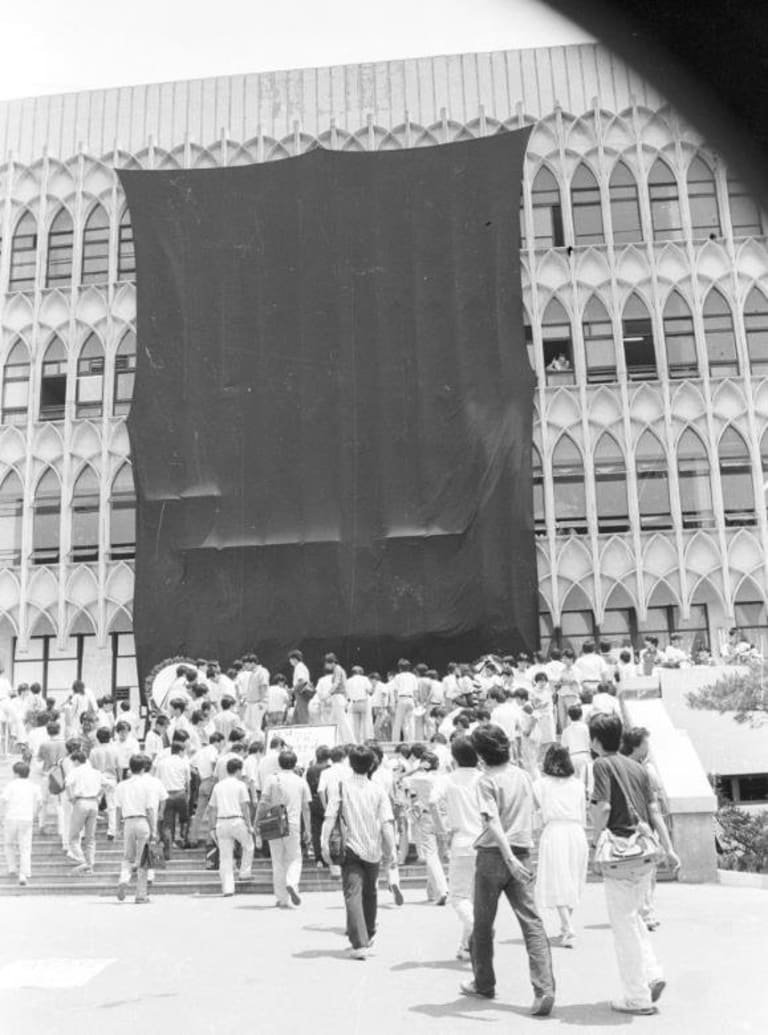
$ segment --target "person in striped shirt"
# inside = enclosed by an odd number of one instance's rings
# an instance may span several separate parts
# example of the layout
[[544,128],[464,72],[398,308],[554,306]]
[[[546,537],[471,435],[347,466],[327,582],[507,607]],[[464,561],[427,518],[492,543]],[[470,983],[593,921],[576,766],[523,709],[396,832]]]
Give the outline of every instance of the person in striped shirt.
[[328,866],[332,865],[329,845],[330,837],[340,810],[346,825],[346,856],[342,865],[342,878],[347,918],[347,931],[351,944],[350,957],[357,960],[366,960],[376,932],[377,902],[377,886],[382,853],[391,859],[394,846],[394,821],[389,797],[379,783],[369,779],[376,763],[374,753],[367,747],[354,745],[349,752],[350,776],[336,787],[329,798],[321,836],[322,854]]

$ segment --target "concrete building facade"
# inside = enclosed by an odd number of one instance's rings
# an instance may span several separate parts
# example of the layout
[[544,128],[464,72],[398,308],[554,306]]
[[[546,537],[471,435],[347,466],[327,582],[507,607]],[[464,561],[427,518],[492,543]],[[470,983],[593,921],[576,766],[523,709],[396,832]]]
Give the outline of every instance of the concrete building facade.
[[317,145],[354,151],[429,146],[532,125],[522,192],[522,281],[529,357],[537,374],[534,467],[542,646],[600,636],[616,641],[681,629],[690,641],[716,648],[723,629],[739,623],[758,643],[766,631],[768,532],[763,486],[768,466],[768,266],[764,215],[718,154],[635,73],[597,44],[179,82],[14,101],[0,105],[0,647],[15,682],[39,679],[49,690],[64,689],[79,675],[96,689],[123,693],[136,684],[132,630],[133,484],[126,427],[136,359],[134,261],[130,221],[115,173],[116,168],[205,168],[284,159]]

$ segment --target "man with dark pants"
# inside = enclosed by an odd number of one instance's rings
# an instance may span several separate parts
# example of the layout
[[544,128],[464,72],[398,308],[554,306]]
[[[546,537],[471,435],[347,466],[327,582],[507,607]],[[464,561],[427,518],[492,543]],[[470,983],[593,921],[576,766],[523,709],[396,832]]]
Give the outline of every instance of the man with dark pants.
[[477,848],[474,894],[474,926],[470,946],[475,981],[461,986],[462,995],[491,999],[495,997],[495,974],[493,966],[494,926],[500,895],[505,894],[520,924],[529,960],[530,975],[535,997],[531,1012],[533,1016],[548,1017],[554,1005],[555,987],[548,936],[534,904],[533,875],[527,867],[533,842],[534,795],[531,782],[525,771],[510,763],[510,740],[500,726],[490,724],[477,727],[471,737],[472,744],[483,765],[483,772],[478,783],[478,797],[483,830],[475,843]]
[[330,766],[330,749],[325,746],[319,746],[316,750],[315,762],[308,767],[305,776],[311,793],[310,810],[311,834],[312,844],[315,861],[317,867],[323,866],[322,855],[321,834],[324,818],[324,807],[318,792],[318,786],[322,772]]
[[382,850],[390,858],[394,849],[394,822],[389,798],[380,785],[371,781],[369,775],[375,764],[374,753],[368,747],[356,746],[350,750],[348,758],[352,774],[336,787],[329,799],[322,831],[322,854],[328,866],[332,865],[329,848],[330,837],[340,810],[346,824],[346,856],[342,866],[342,881],[347,917],[347,934],[351,943],[350,957],[357,960],[366,959],[376,931],[377,903],[377,887]]

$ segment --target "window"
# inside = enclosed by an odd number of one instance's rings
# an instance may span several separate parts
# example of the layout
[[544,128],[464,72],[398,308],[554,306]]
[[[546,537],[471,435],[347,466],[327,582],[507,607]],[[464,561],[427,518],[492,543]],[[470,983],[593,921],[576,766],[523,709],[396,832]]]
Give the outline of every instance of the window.
[[3,375],[2,422],[10,424],[26,424],[28,409],[30,367],[29,354],[26,346],[22,341],[17,340],[10,352],[5,364]]
[[658,159],[651,169],[649,176],[649,190],[652,226],[655,240],[663,240],[682,239],[683,233],[677,182],[667,163]]
[[588,640],[597,640],[599,636],[593,611],[587,608],[579,610],[564,610],[561,615],[560,634],[558,638],[562,647],[572,649],[577,656],[581,653],[582,644]]
[[41,388],[40,395],[40,420],[60,420],[64,418],[66,405],[67,360],[66,351],[63,344],[59,338],[55,337],[47,349],[42,366]]
[[520,247],[523,250],[526,246],[526,223],[524,199],[524,194],[521,188],[521,196],[519,214]]
[[704,333],[709,363],[710,377],[727,377],[739,374],[739,363],[736,348],[733,320],[731,310],[723,295],[714,287],[706,297],[703,309],[703,317]]
[[768,774],[761,774],[757,775],[739,776],[735,778],[736,786],[736,803],[750,803],[755,804],[768,802]]
[[101,417],[103,410],[104,356],[104,349],[98,336],[92,333],[85,342],[78,358],[76,392],[76,418]]
[[670,511],[667,456],[661,443],[652,432],[646,430],[641,437],[636,448],[636,468],[640,526],[642,530],[659,529],[668,529],[672,527],[672,519]]
[[571,186],[571,199],[575,241],[578,246],[604,242],[603,220],[600,191],[596,178],[586,165],[582,163],[578,167],[574,175]]
[[614,244],[622,244],[641,241],[643,237],[637,184],[633,175],[623,162],[618,162],[611,176],[609,186],[609,195],[613,232]]
[[709,456],[701,439],[692,429],[687,429],[680,438],[678,446],[678,475],[683,527],[687,529],[712,527],[714,523],[714,514],[711,489]]
[[728,192],[733,238],[762,235],[763,229],[761,211],[759,205],[740,181],[728,175]]
[[31,213],[25,212],[17,224],[12,240],[9,285],[9,291],[24,291],[34,289],[36,277],[37,231],[37,224]]
[[49,468],[39,480],[34,500],[32,557],[33,564],[51,564],[58,563],[60,554],[60,506],[61,500],[59,479],[54,471]]
[[687,187],[693,238],[721,237],[721,225],[715,180],[712,170],[701,158],[695,157],[689,167],[687,177]]
[[573,369],[571,327],[570,320],[562,304],[556,299],[552,299],[547,306],[542,319],[542,336],[545,368],[548,384],[572,384],[574,380]]
[[718,451],[725,523],[727,527],[731,527],[755,524],[754,490],[751,461],[746,443],[739,432],[734,427],[729,427],[723,433],[720,439]]
[[536,373],[535,347],[533,337],[533,331],[528,313],[524,309],[524,323],[523,327],[525,344],[529,363],[532,370]]
[[558,534],[584,534],[587,530],[586,504],[584,477],[584,462],[581,452],[568,435],[563,435],[559,440],[552,456],[553,476],[553,486],[556,530]]
[[66,208],[62,208],[52,222],[48,237],[48,247],[46,277],[46,287],[53,287],[71,284],[72,274],[74,235],[72,217]]
[[768,301],[759,289],[753,287],[746,299],[744,307],[744,322],[747,347],[750,363],[750,369],[753,374],[763,374],[768,372]]
[[657,374],[655,348],[651,318],[645,305],[636,294],[632,294],[625,305],[622,322],[622,338],[628,379],[633,380],[647,380],[656,378]]
[[741,601],[737,600],[734,605],[735,617],[735,624],[746,638],[759,646],[766,643],[768,639],[768,621],[766,621],[766,607],[764,602],[759,600],[749,600]]
[[539,452],[534,445],[532,452],[533,507],[534,513],[534,528],[537,536],[546,535],[546,522],[543,469]]
[[72,560],[78,562],[98,561],[99,545],[99,510],[100,496],[98,479],[91,466],[85,466],[76,481],[73,492],[72,505]]
[[637,618],[635,609],[630,607],[616,607],[612,608],[606,608],[603,619],[599,627],[599,639],[617,643],[622,644],[629,643],[633,644],[637,642]]
[[688,304],[676,290],[670,294],[664,309],[663,318],[664,335],[666,346],[669,377],[675,379],[697,377],[699,372],[692,314]]
[[18,565],[21,559],[23,499],[24,495],[22,482],[19,476],[14,470],[6,475],[0,487],[0,563]]
[[598,531],[605,533],[627,531],[629,526],[625,463],[623,454],[617,442],[610,434],[604,433],[598,442],[594,453],[596,498]]
[[[113,480],[110,497],[110,560],[129,559],[135,557],[135,492],[131,465],[125,462]],[[534,502],[536,499],[535,474],[534,474]]]
[[687,620],[683,620],[681,610],[677,605],[651,606],[647,608],[647,618],[642,629],[642,635],[652,635],[659,638],[661,646],[665,646],[674,631],[681,633],[694,656],[700,650],[709,648],[709,622],[707,605],[692,603],[690,607],[690,615]]
[[109,218],[106,211],[102,205],[98,204],[92,210],[86,222],[83,235],[83,245],[81,279],[81,283],[107,283],[109,273]]
[[119,280],[135,280],[135,257],[133,232],[127,207],[123,212],[121,217],[118,234],[118,267],[117,274]]
[[138,680],[135,651],[135,643],[133,634],[128,632],[113,632],[111,636],[112,640],[112,689],[113,697],[117,700],[128,699],[130,695],[130,689],[138,687]]
[[[69,637],[63,649],[58,648],[56,636],[52,634],[34,635],[29,640],[29,651],[22,655],[18,653],[18,645],[15,637],[13,643],[13,676],[15,682],[40,682],[44,693],[63,693],[70,690],[73,680],[83,678],[83,658],[86,651],[90,653],[92,649],[89,645],[96,639],[93,635],[80,634]],[[50,623],[45,621],[45,627],[50,628]]]
[[[547,653],[555,638],[555,632],[551,613],[545,604],[545,609],[539,611],[539,627],[540,647],[542,652]],[[540,599],[540,607],[543,605]]]
[[115,417],[129,413],[133,394],[136,363],[136,342],[135,335],[129,331],[123,337],[116,352],[113,410]]
[[617,379],[615,348],[612,323],[603,304],[596,296],[592,296],[586,306],[583,317],[582,323],[587,379],[589,383],[613,382]]
[[560,247],[564,245],[564,237],[560,193],[556,180],[550,171],[543,167],[539,171],[534,180],[532,190],[532,199],[534,238],[535,248]]

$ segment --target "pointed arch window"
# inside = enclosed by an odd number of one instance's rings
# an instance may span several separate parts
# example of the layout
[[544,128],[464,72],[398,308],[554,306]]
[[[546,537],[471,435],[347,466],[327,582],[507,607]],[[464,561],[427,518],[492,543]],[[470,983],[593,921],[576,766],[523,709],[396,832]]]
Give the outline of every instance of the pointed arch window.
[[118,280],[134,280],[136,266],[135,261],[134,238],[132,226],[127,208],[122,212],[118,233]]
[[27,210],[18,222],[12,238],[9,286],[10,291],[25,291],[34,289],[36,277],[36,264],[38,237],[37,232],[37,224],[33,215]]
[[133,394],[136,364],[136,340],[133,332],[129,331],[123,337],[118,347],[115,358],[115,374],[113,412],[115,416],[124,415],[129,413]]
[[575,241],[575,245],[584,245],[605,243],[601,198],[598,182],[591,170],[582,162],[576,170],[571,183],[571,202]]
[[636,447],[636,469],[638,500],[638,508],[641,530],[668,529],[673,525],[670,507],[668,470],[667,456],[659,439],[651,431],[645,431],[641,437]]
[[533,336],[533,331],[530,316],[524,307],[523,321],[523,337],[527,353],[529,363],[532,370],[536,372],[535,346]]
[[655,240],[664,240],[681,239],[683,234],[678,185],[675,177],[668,165],[658,158],[650,170],[648,182],[653,233]]
[[92,333],[85,342],[78,358],[76,396],[76,418],[96,418],[102,415],[103,407],[104,367],[105,363],[104,348],[97,334]]
[[753,287],[746,299],[744,307],[744,323],[746,340],[751,372],[755,374],[763,374],[768,372],[768,301],[765,296],[757,287]]
[[572,336],[570,319],[563,306],[557,299],[552,299],[547,305],[542,320],[542,337],[544,360],[548,384],[574,383]]
[[135,557],[135,491],[131,464],[124,463],[113,480],[110,496],[110,560],[129,559]]
[[732,313],[730,307],[723,296],[716,288],[712,288],[706,297],[703,308],[703,324],[709,364],[710,377],[727,377],[739,374],[739,363],[736,345]]
[[669,377],[675,379],[697,377],[699,373],[693,319],[690,308],[679,292],[673,290],[666,303],[663,315],[663,325]]
[[34,498],[33,525],[32,564],[57,564],[60,557],[60,529],[61,495],[60,482],[55,472],[49,468],[39,480]]
[[719,441],[718,453],[725,523],[727,527],[732,527],[755,524],[754,487],[751,460],[745,440],[735,428],[729,427],[723,433]]
[[683,527],[687,529],[708,528],[714,526],[714,512],[712,498],[709,456],[703,442],[697,433],[689,428],[684,432],[679,441],[677,451],[678,477]]
[[543,467],[541,457],[537,448],[533,445],[532,450],[533,509],[534,513],[534,522],[535,534],[539,536],[546,535],[546,522]]
[[10,351],[3,370],[2,421],[7,424],[25,424],[27,420],[29,396],[30,364],[29,353],[26,345],[18,339]]
[[652,323],[648,309],[638,295],[632,293],[624,308],[622,322],[622,340],[628,379],[633,380],[648,380],[657,378],[656,357]]
[[84,227],[81,278],[81,283],[106,283],[109,278],[109,236],[110,228],[108,215],[105,209],[101,204],[97,204],[90,213]]
[[618,162],[612,173],[609,184],[609,196],[613,233],[614,244],[622,244],[641,241],[643,238],[638,189],[636,179],[624,162]]
[[552,456],[553,478],[553,487],[556,530],[558,534],[583,534],[587,532],[586,499],[584,476],[584,460],[580,450],[568,435],[563,435],[559,440]]
[[607,533],[628,531],[629,527],[629,515],[626,482],[626,468],[623,454],[617,442],[610,434],[604,433],[599,440],[594,452],[596,504],[597,509],[598,531]]
[[687,190],[691,217],[692,235],[694,239],[721,236],[721,222],[714,175],[710,167],[702,158],[697,156],[690,164],[687,175]]
[[598,383],[613,382],[617,380],[615,345],[612,323],[604,305],[596,296],[592,296],[584,310],[582,326],[587,377],[588,383]]
[[760,236],[764,233],[762,214],[760,206],[742,182],[729,174],[727,180],[729,205],[733,238],[753,236]]
[[63,344],[59,338],[55,337],[47,348],[42,366],[39,420],[64,420],[66,409],[67,365],[67,354]]
[[100,496],[98,479],[91,466],[85,466],[74,484],[72,503],[72,560],[78,562],[89,562],[98,560],[99,548],[99,510]]
[[535,248],[560,247],[564,245],[564,238],[561,200],[559,188],[553,175],[546,167],[542,167],[535,177],[532,188],[532,201],[534,236]]
[[74,231],[72,218],[68,209],[62,207],[51,224],[48,236],[46,279],[46,287],[64,286],[71,283],[72,273],[74,238]]
[[521,250],[526,248],[527,235],[526,232],[526,222],[524,196],[524,188],[521,186],[521,192],[519,214],[519,222],[520,246]]
[[10,471],[0,485],[0,563],[16,565],[21,562],[22,531],[22,522],[24,495],[23,486],[17,471]]

